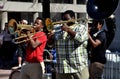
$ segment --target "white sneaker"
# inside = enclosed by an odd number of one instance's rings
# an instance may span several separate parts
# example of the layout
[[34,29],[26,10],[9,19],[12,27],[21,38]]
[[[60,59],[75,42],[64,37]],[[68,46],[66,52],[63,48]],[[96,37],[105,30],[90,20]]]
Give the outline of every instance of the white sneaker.
[[22,67],[16,66],[11,68],[14,70],[21,68]]

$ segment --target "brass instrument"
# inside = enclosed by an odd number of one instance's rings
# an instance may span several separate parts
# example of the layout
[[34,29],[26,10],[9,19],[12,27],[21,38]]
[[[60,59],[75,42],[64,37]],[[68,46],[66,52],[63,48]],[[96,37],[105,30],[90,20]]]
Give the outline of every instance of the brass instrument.
[[116,9],[118,5],[119,1],[120,0],[88,0],[87,3],[87,12],[90,17],[94,19],[103,19],[108,18],[112,13],[113,15],[113,13]]
[[[9,29],[12,29],[9,31],[16,33],[16,32],[20,32],[18,33],[18,36],[21,36],[22,33],[26,32],[26,31],[30,31],[32,27],[31,25],[26,25],[26,24],[18,24],[17,21],[14,19],[9,20],[9,22],[8,22],[8,27],[9,27]],[[12,30],[12,31],[11,30]]]
[[17,23],[17,28],[15,32],[18,32],[18,36],[22,36],[22,35],[26,34],[27,31],[31,31],[32,26],[30,25],[18,24]]
[[[11,33],[13,33],[17,36],[14,40],[13,38],[14,43],[18,44],[28,41],[26,40],[27,36],[27,32],[29,31],[31,34],[32,35],[35,33],[33,32],[31,33],[32,28],[33,29],[32,25],[20,24],[17,23],[15,19],[11,19],[8,24],[9,30],[10,28]],[[12,31],[11,32],[11,30],[12,30]]]
[[78,21],[76,22],[81,21],[87,21],[89,20],[84,18],[73,20],[62,21],[56,22],[52,22],[50,18],[46,18],[45,22],[46,26],[46,27],[49,32],[53,30],[54,25],[58,24],[62,24],[71,22],[75,22]]
[[15,38],[14,41],[16,44],[24,43],[28,41],[27,36],[28,38],[27,33],[29,31],[31,36],[35,34],[34,30],[32,33],[31,29],[32,31],[32,26],[30,25],[26,25],[18,24],[18,29],[15,31],[18,37]]
[[[24,43],[30,40],[31,39],[25,39],[29,36],[27,34],[23,34],[25,35],[22,35],[18,37],[17,36],[14,40],[13,38],[14,42],[14,43],[19,44]],[[30,33],[31,36],[35,34],[34,33]]]
[[[15,42],[17,44],[25,43],[31,39],[24,39],[22,38],[27,38],[29,36],[25,35],[23,36],[21,36],[15,39],[19,41]],[[32,39],[39,38],[45,35],[46,34],[42,34],[42,35],[32,38]],[[30,33],[31,36],[35,34],[34,33]],[[21,39],[22,39],[22,40],[21,41]]]

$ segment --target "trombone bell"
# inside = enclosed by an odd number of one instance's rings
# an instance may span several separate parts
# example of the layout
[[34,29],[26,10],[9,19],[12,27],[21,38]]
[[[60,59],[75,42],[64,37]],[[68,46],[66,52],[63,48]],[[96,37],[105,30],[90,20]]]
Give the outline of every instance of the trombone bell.
[[49,32],[53,30],[53,26],[50,18],[47,18],[45,21],[45,23],[46,27]]

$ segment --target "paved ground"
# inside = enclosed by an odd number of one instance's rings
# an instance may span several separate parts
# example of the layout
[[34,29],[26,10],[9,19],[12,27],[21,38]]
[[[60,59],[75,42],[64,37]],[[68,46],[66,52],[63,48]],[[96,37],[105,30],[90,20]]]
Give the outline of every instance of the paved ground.
[[9,79],[9,76],[11,72],[11,70],[7,69],[0,69],[0,79]]

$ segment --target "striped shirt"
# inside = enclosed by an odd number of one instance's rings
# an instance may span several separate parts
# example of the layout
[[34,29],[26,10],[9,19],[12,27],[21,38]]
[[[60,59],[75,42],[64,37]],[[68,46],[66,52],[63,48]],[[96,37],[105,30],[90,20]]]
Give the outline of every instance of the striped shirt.
[[63,40],[64,36],[65,32],[61,32],[64,33],[59,35],[61,37],[63,37],[63,38],[58,38],[60,39],[55,40],[55,46],[57,54],[56,57],[57,55],[57,60],[56,69],[58,73],[73,73],[80,72],[84,67],[88,66],[88,60],[87,51],[87,47],[88,33],[87,26],[79,24],[74,24],[76,25],[72,25],[75,27],[71,29],[76,32],[76,34],[74,38],[71,38],[68,34],[65,38],[66,39],[64,39]]

